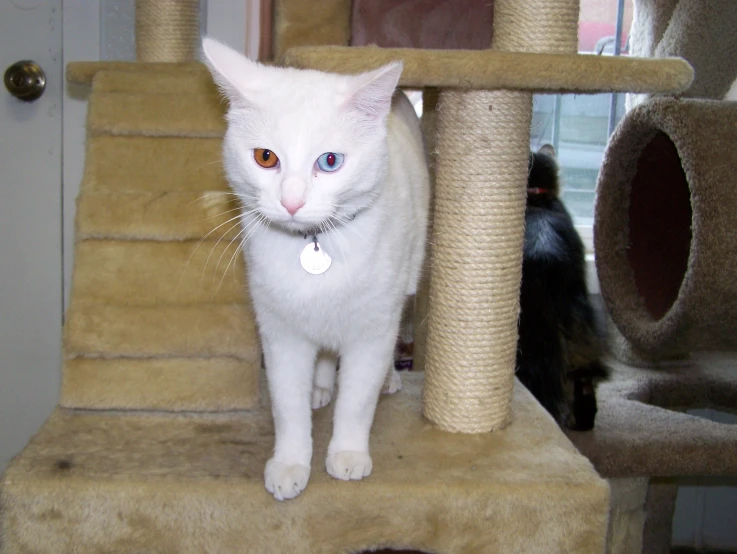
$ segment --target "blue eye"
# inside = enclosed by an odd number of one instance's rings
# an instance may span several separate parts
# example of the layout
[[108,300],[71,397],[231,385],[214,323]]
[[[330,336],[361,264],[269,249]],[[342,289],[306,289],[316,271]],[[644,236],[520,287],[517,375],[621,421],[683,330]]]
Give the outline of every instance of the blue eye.
[[317,162],[316,162],[319,169],[324,172],[333,172],[341,167],[344,159],[344,155],[339,153],[327,152],[318,157]]

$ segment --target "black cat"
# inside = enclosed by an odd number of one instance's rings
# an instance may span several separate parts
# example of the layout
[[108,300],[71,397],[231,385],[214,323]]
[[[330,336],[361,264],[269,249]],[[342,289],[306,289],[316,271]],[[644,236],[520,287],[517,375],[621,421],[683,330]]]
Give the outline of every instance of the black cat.
[[589,300],[586,282],[584,246],[565,207],[559,199],[558,167],[553,146],[546,145],[530,156],[521,293],[521,308],[517,357],[517,376],[560,425],[575,430],[593,429],[597,408],[595,389],[597,381],[607,376],[607,370],[601,362],[601,343],[596,331],[593,310]]

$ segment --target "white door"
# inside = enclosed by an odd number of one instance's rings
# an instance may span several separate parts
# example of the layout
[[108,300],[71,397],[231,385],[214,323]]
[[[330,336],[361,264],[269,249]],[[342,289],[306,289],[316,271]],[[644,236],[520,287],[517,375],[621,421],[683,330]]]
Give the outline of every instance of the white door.
[[19,60],[34,60],[46,74],[46,90],[35,102],[21,102],[9,94],[4,85],[0,89],[0,469],[23,448],[28,439],[40,426],[52,410],[57,400],[60,376],[62,307],[62,81],[62,0],[0,0],[0,72]]

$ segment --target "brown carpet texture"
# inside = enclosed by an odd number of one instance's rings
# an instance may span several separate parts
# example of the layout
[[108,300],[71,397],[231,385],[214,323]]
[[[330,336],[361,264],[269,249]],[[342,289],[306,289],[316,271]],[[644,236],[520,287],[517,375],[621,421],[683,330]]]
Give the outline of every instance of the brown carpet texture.
[[682,476],[737,475],[737,426],[715,422],[685,413],[690,408],[709,408],[732,410],[737,403],[737,355],[727,352],[698,352],[688,360],[652,369],[634,368],[613,359],[605,360],[612,371],[610,380],[600,383],[597,388],[598,410],[595,429],[587,432],[566,431],[569,437],[579,450],[591,460],[600,475],[606,477],[611,487],[611,504],[607,552],[633,552],[647,554],[668,554],[670,550],[673,517],[678,486],[676,479]]
[[383,547],[408,548],[447,554],[474,552],[540,552],[588,554],[605,551],[610,489],[528,392],[516,383],[512,424],[501,432],[478,435],[447,434],[436,429],[421,416],[422,373],[405,375],[403,391],[380,401],[372,434],[373,475],[360,482],[335,481],[323,468],[333,415],[330,408],[315,412],[315,450],[310,487],[297,499],[278,504],[263,486],[263,468],[273,446],[273,429],[267,395],[260,395],[260,352],[244,283],[246,271],[237,255],[228,271],[230,223],[206,238],[207,232],[234,215],[218,160],[223,108],[201,68],[185,65],[156,74],[145,65],[113,70],[95,69],[89,103],[87,160],[79,202],[75,270],[65,333],[62,403],[0,479],[0,553],[82,554],[150,552],[173,553],[348,553]]
[[686,59],[695,68],[695,80],[683,96],[693,98],[722,99],[737,75],[737,33],[733,32],[737,25],[737,4],[732,0],[710,0],[706,2],[687,0],[638,0],[635,20],[632,30],[630,55],[661,58],[674,56]]
[[[652,369],[634,368],[613,359],[605,360],[613,372],[610,380],[599,384],[597,389],[598,407],[596,426],[591,432],[567,431],[567,435],[578,449],[590,459],[599,473],[608,480],[612,489],[608,541],[609,552],[634,552],[646,554],[668,554],[670,550],[673,517],[678,486],[677,478],[683,476],[732,476],[737,474],[737,426],[712,421],[686,413],[689,408],[711,408],[731,411],[737,403],[737,356],[728,352],[698,352],[688,360]],[[636,483],[641,483],[632,492],[647,491],[646,498],[623,493]]]
[[737,263],[737,197],[734,193],[734,173],[737,160],[732,147],[737,140],[737,104],[719,101],[655,99],[639,106],[626,115],[611,138],[606,151],[597,186],[594,233],[597,267],[602,295],[614,323],[623,336],[635,349],[654,359],[666,359],[696,350],[737,348],[737,285],[733,276]]
[[598,409],[595,428],[589,432],[566,432],[576,447],[591,460],[600,475],[609,478],[737,475],[737,426],[715,422],[685,413],[688,408],[711,408],[733,410],[737,402],[737,356],[728,352],[698,352],[687,362],[652,369],[634,368],[610,358],[607,363],[612,369],[612,378],[597,387]]

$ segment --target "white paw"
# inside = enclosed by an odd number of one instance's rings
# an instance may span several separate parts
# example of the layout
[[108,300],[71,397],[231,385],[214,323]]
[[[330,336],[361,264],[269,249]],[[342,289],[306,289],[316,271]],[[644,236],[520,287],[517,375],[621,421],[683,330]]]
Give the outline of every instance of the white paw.
[[372,470],[372,462],[371,458],[367,452],[349,451],[342,451],[327,455],[326,462],[326,470],[333,478],[344,480],[359,480],[370,475]]
[[310,473],[310,468],[306,466],[298,464],[290,465],[278,461],[273,458],[267,462],[265,469],[265,485],[267,490],[274,495],[275,499],[281,501],[293,498],[300,494],[305,488],[309,479]]
[[312,396],[312,408],[316,410],[321,408],[329,404],[331,400],[332,396],[332,388],[326,388],[315,385],[313,389]]
[[394,394],[402,389],[402,384],[400,374],[395,369],[391,368],[386,379],[382,390],[382,394]]

